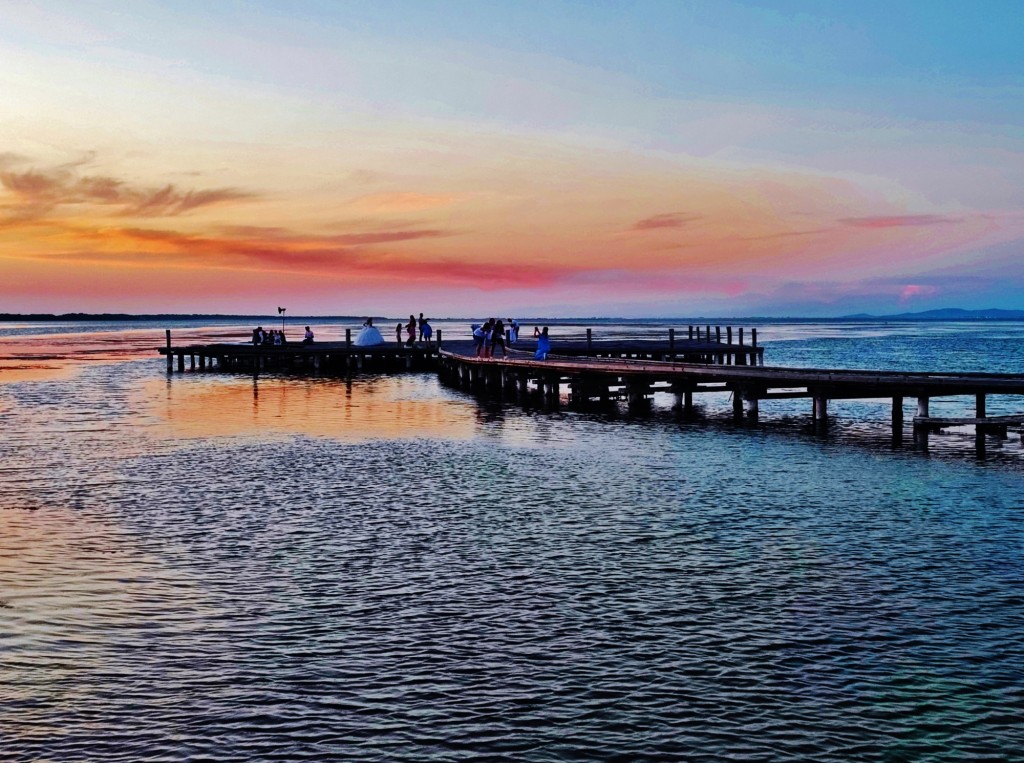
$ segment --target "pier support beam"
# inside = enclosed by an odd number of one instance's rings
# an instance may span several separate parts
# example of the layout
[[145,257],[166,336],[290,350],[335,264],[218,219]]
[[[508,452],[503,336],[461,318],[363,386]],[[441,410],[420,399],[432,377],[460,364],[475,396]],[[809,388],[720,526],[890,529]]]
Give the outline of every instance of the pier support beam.
[[179,353],[177,356],[178,363],[177,364],[178,368],[178,372],[184,372],[185,368],[185,358],[183,353]]
[[746,410],[746,416],[749,420],[756,421],[759,416],[759,399],[756,391],[749,391],[744,394],[744,399]]
[[827,418],[827,407],[828,399],[824,393],[814,393],[812,400],[812,418],[817,422],[824,422]]
[[917,409],[916,416],[921,417],[929,417],[929,396],[919,396],[917,402]]
[[165,329],[166,343],[167,374],[173,373],[173,360],[171,336],[171,331]]

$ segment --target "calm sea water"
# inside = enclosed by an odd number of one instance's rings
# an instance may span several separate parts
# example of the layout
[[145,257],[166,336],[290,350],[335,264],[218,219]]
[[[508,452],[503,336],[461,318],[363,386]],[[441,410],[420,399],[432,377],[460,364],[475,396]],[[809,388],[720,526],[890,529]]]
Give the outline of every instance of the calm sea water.
[[[933,435],[928,451],[891,437],[888,401],[838,401],[827,433],[810,431],[807,400],[765,402],[758,426],[733,424],[726,395],[700,398],[702,418],[680,422],[660,396],[649,413],[532,409],[468,396],[425,374],[344,379],[187,373],[170,376],[151,348],[163,342],[163,325],[0,325],[0,759],[26,761],[343,759],[381,761],[519,760],[956,761],[1024,759],[1024,456],[1017,433],[975,454],[973,431]],[[1024,324],[863,324],[759,325],[768,365],[1024,372]],[[175,338],[243,338],[248,327],[175,324]],[[598,336],[664,336],[662,325],[608,324],[594,329]],[[935,400],[931,410],[968,415],[974,400]],[[992,399],[989,413],[1020,412],[1024,401]],[[554,339],[582,334],[582,325],[553,325]],[[345,325],[323,323],[318,337],[342,336]],[[464,324],[440,324],[448,337],[468,330]]]

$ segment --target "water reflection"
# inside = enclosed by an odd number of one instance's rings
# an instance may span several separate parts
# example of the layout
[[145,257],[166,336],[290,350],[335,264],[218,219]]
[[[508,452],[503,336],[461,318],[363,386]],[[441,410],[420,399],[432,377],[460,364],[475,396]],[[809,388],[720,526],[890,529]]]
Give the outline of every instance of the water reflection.
[[417,376],[367,377],[359,379],[227,376],[212,375],[149,381],[140,389],[135,403],[159,417],[163,429],[154,436],[200,438],[282,435],[301,435],[349,440],[429,438],[470,439],[476,428],[476,407],[470,402],[425,394],[423,385],[432,386],[432,379]]

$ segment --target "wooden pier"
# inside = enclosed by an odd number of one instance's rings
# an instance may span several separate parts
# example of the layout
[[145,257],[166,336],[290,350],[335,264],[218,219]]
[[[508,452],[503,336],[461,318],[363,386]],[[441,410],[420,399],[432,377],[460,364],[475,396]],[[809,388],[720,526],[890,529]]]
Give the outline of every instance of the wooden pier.
[[[158,349],[167,359],[167,373],[178,372],[214,369],[243,372],[285,371],[306,373],[401,372],[436,371],[444,383],[468,390],[520,400],[536,397],[551,405],[558,405],[564,396],[571,406],[625,400],[632,409],[648,405],[656,391],[674,394],[674,407],[685,415],[694,413],[694,395],[714,392],[731,394],[735,420],[757,421],[762,403],[785,399],[807,398],[811,422],[821,427],[827,421],[829,401],[847,399],[891,399],[891,419],[894,437],[902,436],[907,398],[917,402],[912,422],[916,437],[947,427],[974,426],[980,442],[985,434],[1005,438],[1009,426],[1024,426],[1024,415],[987,417],[987,398],[993,395],[1024,395],[1024,375],[973,373],[938,373],[778,367],[765,366],[756,331],[751,329],[746,343],[743,329],[692,326],[678,337],[671,329],[667,341],[638,340],[620,341],[595,340],[589,328],[585,337],[569,341],[554,338],[555,352],[542,361],[534,359],[535,340],[526,339],[511,347],[506,357],[477,358],[473,340],[443,342],[440,330],[435,343],[410,346],[393,342],[367,347],[354,346],[347,330],[346,341],[276,346],[231,343],[173,346],[168,330],[166,346]],[[934,397],[973,396],[976,416],[959,418],[930,416],[930,402]]]
[[157,351],[166,357],[168,373],[185,371],[187,366],[190,371],[222,370],[258,373],[272,371],[284,371],[324,373],[378,372],[385,373],[433,370],[436,366],[439,345],[433,343],[410,346],[393,342],[370,346],[356,346],[351,339],[351,330],[346,331],[346,340],[341,342],[291,343],[283,345],[229,343],[172,345],[169,329],[166,333],[166,344]]
[[[671,392],[675,397],[675,409],[692,415],[694,395],[713,392],[731,394],[735,420],[757,421],[762,403],[782,399],[807,398],[811,422],[823,426],[827,420],[829,401],[845,399],[890,399],[893,435],[903,432],[905,399],[916,400],[915,432],[926,441],[927,433],[947,427],[973,425],[978,433],[1005,437],[1009,425],[1024,425],[1024,415],[987,417],[987,398],[992,395],[1024,395],[1024,375],[972,373],[940,373],[794,368],[679,361],[669,358],[642,358],[550,355],[544,360],[535,360],[529,353],[514,351],[508,358],[477,358],[467,347],[447,347],[440,352],[439,375],[444,382],[467,389],[497,393],[517,399],[536,394],[551,405],[558,405],[565,388],[570,405],[625,399],[631,408],[648,405],[655,391]],[[945,418],[929,416],[932,397],[973,396],[976,416],[968,418]]]

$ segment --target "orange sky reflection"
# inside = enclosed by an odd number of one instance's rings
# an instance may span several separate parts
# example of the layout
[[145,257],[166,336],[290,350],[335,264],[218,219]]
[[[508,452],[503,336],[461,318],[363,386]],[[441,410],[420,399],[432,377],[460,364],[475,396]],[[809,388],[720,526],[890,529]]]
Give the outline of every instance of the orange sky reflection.
[[140,391],[141,398],[152,413],[166,425],[168,436],[192,438],[249,436],[256,434],[297,434],[353,441],[419,438],[467,439],[472,437],[476,424],[475,407],[467,403],[417,396],[424,382],[416,377],[395,377],[376,379],[320,379],[224,377],[199,379],[168,379],[149,382]]

